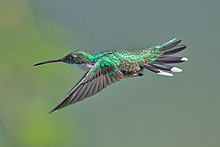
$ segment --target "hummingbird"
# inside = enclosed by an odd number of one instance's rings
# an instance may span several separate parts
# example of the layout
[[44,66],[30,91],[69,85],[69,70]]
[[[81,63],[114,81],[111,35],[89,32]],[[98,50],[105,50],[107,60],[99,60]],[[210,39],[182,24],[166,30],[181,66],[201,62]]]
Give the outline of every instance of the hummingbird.
[[161,45],[149,47],[145,49],[133,50],[116,50],[104,51],[94,54],[90,53],[86,51],[78,50],[71,52],[65,56],[54,60],[50,60],[38,63],[33,65],[36,66],[41,65],[49,63],[61,62],[66,63],[78,69],[86,71],[84,75],[74,87],[70,91],[67,95],[55,108],[50,111],[50,113],[58,111],[58,110],[67,106],[83,100],[98,93],[108,86],[123,79],[130,78],[140,77],[144,75],[144,71],[146,70],[150,71],[159,75],[168,76],[173,76],[172,72],[173,73],[178,72],[183,72],[180,68],[170,64],[181,63],[189,60],[185,57],[174,56],[172,55],[183,50],[188,46],[179,43],[182,41],[175,38]]

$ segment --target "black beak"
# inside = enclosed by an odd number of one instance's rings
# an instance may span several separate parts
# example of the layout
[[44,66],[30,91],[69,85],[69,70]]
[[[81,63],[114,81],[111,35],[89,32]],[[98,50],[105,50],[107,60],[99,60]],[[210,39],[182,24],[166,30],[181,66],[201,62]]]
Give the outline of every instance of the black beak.
[[35,64],[33,65],[36,66],[49,63],[60,62],[64,62],[64,59],[63,58],[59,58],[61,59],[50,60],[42,62]]

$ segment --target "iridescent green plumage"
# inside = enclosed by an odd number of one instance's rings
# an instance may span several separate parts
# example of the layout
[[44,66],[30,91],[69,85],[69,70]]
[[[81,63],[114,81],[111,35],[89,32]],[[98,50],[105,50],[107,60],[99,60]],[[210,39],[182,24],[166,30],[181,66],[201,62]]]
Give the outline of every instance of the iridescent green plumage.
[[99,92],[107,86],[111,84],[124,78],[142,76],[145,69],[161,75],[172,76],[171,72],[181,72],[182,70],[176,67],[167,64],[174,63],[178,63],[183,62],[188,60],[184,57],[179,57],[169,56],[180,51],[187,47],[184,45],[178,45],[182,41],[174,39],[168,42],[158,46],[154,46],[146,49],[133,51],[131,50],[111,51],[101,52],[96,54],[92,54],[88,52],[77,50],[79,51],[74,51],[62,58],[39,63],[34,66],[39,65],[47,63],[56,62],[64,62],[79,68],[87,71],[83,77],[69,93],[66,97],[58,106],[54,108],[51,112],[56,111],[68,105],[75,103],[93,95]]

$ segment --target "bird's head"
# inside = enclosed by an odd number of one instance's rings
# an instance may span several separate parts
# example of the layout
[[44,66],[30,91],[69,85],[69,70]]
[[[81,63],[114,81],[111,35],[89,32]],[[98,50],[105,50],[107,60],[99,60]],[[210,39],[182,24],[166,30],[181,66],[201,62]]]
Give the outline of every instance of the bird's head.
[[90,63],[93,57],[90,53],[82,51],[76,51],[72,52],[61,58],[55,59],[54,60],[50,60],[42,62],[35,64],[33,65],[36,66],[49,63],[59,62],[63,62],[71,65],[72,64],[85,64]]

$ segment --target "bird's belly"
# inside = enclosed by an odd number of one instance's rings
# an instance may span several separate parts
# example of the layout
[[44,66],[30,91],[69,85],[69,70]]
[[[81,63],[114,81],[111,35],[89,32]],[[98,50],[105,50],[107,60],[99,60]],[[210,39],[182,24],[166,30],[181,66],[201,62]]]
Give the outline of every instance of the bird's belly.
[[71,64],[71,66],[77,69],[85,71],[89,70],[92,66],[93,65],[87,64]]

